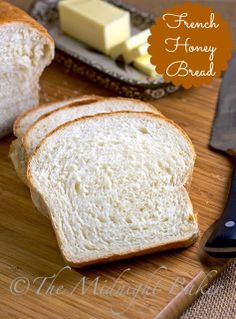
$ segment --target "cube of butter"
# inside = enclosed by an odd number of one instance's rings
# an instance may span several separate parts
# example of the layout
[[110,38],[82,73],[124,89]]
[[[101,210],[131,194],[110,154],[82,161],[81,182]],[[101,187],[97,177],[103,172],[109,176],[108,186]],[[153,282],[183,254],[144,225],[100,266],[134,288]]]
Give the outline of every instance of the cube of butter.
[[139,70],[150,77],[155,78],[161,77],[162,76],[158,74],[155,69],[155,66],[151,64],[150,59],[151,58],[149,54],[145,54],[147,55],[141,56],[139,57],[134,60],[134,66]]
[[129,51],[145,43],[147,43],[148,37],[149,37],[151,33],[150,34],[150,29],[146,29],[129,38],[124,44],[124,49],[125,51]]
[[110,56],[114,59],[115,59],[122,54],[123,55],[127,55],[136,48],[144,44],[147,44],[147,41],[150,34],[150,29],[146,29],[134,35],[122,43],[116,46],[112,49],[110,51]]
[[106,2],[99,0],[67,0],[59,2],[59,9],[60,23],[62,31],[80,41],[108,55],[112,48],[128,39],[130,36],[130,13]]
[[124,60],[127,64],[132,62],[137,58],[141,56],[146,55],[148,53],[147,49],[148,51],[149,44],[147,43],[145,43],[129,51],[125,51],[123,54],[123,56]]

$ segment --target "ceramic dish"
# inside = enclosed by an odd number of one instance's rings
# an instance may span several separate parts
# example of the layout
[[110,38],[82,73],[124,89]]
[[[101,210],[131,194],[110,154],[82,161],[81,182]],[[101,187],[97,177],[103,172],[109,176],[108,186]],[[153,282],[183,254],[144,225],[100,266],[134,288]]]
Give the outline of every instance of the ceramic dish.
[[[91,80],[100,84],[122,95],[141,98],[159,98],[178,89],[170,83],[165,83],[161,77],[157,77],[156,79],[150,78],[135,68],[131,65],[126,65],[119,61],[115,61],[109,57],[66,35],[61,32],[59,24],[59,18],[57,8],[58,0],[36,0],[30,10],[30,14],[46,27],[54,39],[58,50],[56,57],[57,61],[64,64],[68,69],[85,76]],[[151,26],[155,21],[154,16],[140,11],[134,7],[122,3],[116,0],[109,0],[108,2],[113,4],[130,12],[131,15],[132,35]]]

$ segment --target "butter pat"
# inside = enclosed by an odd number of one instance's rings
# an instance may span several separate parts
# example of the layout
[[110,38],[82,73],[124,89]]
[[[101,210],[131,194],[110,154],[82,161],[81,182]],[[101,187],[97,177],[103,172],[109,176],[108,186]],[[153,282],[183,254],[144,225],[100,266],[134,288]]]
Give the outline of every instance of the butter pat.
[[148,47],[149,47],[148,43],[147,43],[132,49],[134,50],[126,51],[123,55],[124,60],[127,64],[132,62],[137,58],[139,57],[147,54]]
[[147,75],[153,78],[156,78],[161,76],[156,72],[155,68],[156,67],[152,65],[150,61],[150,56],[151,55],[147,54],[146,55],[139,57],[134,60],[134,65],[137,69],[141,71]]
[[126,11],[116,7],[115,6],[100,0],[68,0],[59,2],[59,10],[60,22],[62,31],[80,41],[108,55],[112,48],[122,43],[130,37],[130,14]]
[[150,30],[148,29],[145,30],[131,37],[122,43],[114,47],[110,52],[110,56],[114,59],[121,55],[125,55],[128,54],[133,50],[144,44],[147,44],[147,40],[150,34]]
[[125,40],[124,46],[124,50],[127,51],[133,50],[135,48],[143,44],[147,43],[148,38],[150,35],[151,34],[149,29],[147,29],[131,37],[126,41]]

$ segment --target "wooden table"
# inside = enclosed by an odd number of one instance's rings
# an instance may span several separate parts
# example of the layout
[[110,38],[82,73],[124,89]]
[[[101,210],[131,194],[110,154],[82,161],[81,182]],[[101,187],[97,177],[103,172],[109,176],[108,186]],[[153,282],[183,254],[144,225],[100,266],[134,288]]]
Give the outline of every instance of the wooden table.
[[[193,246],[188,249],[149,255],[124,261],[79,270],[66,268],[58,248],[55,236],[49,221],[38,213],[31,202],[29,191],[16,176],[8,156],[9,145],[13,137],[10,136],[0,141],[0,291],[1,295],[0,304],[0,318],[40,318],[57,319],[61,318],[80,319],[111,319],[115,318],[124,319],[151,319],[163,309],[180,291],[182,287],[198,276],[196,282],[198,286],[211,268],[203,266],[199,259],[199,241]],[[195,146],[198,155],[190,195],[193,202],[194,209],[198,214],[199,224],[202,235],[208,227],[221,213],[224,205],[231,172],[231,164],[227,158],[208,149],[208,144],[211,127],[220,80],[214,80],[212,85],[204,85],[200,88],[180,91],[163,99],[150,102],[165,115],[178,123],[187,131]],[[65,73],[63,68],[54,63],[45,72],[41,81],[41,101],[56,100],[66,97],[92,93],[107,96],[112,94],[80,77]],[[170,306],[168,312],[157,318],[175,318],[195,297],[186,294],[174,307]],[[55,279],[53,275],[61,271]],[[45,281],[40,290],[40,282]],[[86,286],[83,291],[83,282]],[[217,268],[213,263],[212,268]]]
[[[9,145],[13,137],[10,136],[0,141],[0,290],[1,294],[0,305],[0,318],[42,318],[57,319],[61,318],[80,319],[114,319],[153,319],[172,299],[176,298],[158,318],[174,318],[194,299],[195,295],[185,294],[178,295],[182,287],[194,280],[197,287],[204,285],[206,276],[212,268],[220,271],[223,267],[218,267],[213,263],[212,267],[203,266],[199,259],[199,241],[193,246],[187,249],[146,256],[81,270],[64,269],[65,264],[59,252],[56,240],[49,221],[38,214],[31,201],[28,189],[18,180],[8,157]],[[213,221],[221,214],[225,201],[231,173],[231,164],[227,158],[208,149],[208,143],[220,81],[216,80],[210,85],[206,85],[196,89],[181,91],[157,101],[152,102],[159,110],[182,126],[187,132],[195,145],[198,156],[190,194],[194,208],[198,215],[201,236]],[[62,67],[54,64],[45,73],[41,81],[41,102],[57,100],[71,96],[93,93],[108,96],[113,94],[80,77],[66,74]],[[236,1],[203,0],[198,2],[212,6],[217,11],[221,12],[224,18],[230,22],[231,30],[236,43]],[[176,0],[125,0],[158,16],[166,8],[176,3]],[[12,0],[11,2],[27,9],[32,0]],[[88,290],[83,291],[84,282]],[[97,283],[97,289],[93,290]]]

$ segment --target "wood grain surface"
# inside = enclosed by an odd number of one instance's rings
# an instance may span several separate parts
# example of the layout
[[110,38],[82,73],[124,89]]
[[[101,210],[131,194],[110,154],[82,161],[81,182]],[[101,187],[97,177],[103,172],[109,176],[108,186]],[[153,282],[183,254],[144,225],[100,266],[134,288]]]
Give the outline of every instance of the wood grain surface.
[[[17,177],[8,156],[9,145],[13,137],[10,136],[0,141],[0,295],[0,318],[40,318],[57,319],[61,318],[80,319],[114,319],[152,319],[158,314],[158,318],[174,318],[199,294],[200,288],[213,278],[222,267],[213,262],[210,267],[202,264],[199,259],[200,240],[193,246],[187,249],[154,254],[119,262],[79,270],[67,269],[58,248],[55,236],[49,221],[38,213],[31,202],[29,191]],[[183,90],[157,101],[151,101],[163,114],[180,124],[188,133],[196,148],[197,160],[190,193],[194,208],[198,215],[201,236],[221,213],[225,202],[231,171],[231,163],[227,158],[208,149],[208,143],[220,80],[215,80],[212,84],[189,90]],[[81,94],[98,94],[110,97],[111,93],[77,76],[66,74],[61,66],[53,64],[45,72],[41,81],[41,101],[52,101]],[[195,284],[192,293],[182,291],[182,287],[190,283],[193,278]],[[174,300],[167,308],[163,309],[172,300]],[[217,271],[209,273],[212,269]]]

